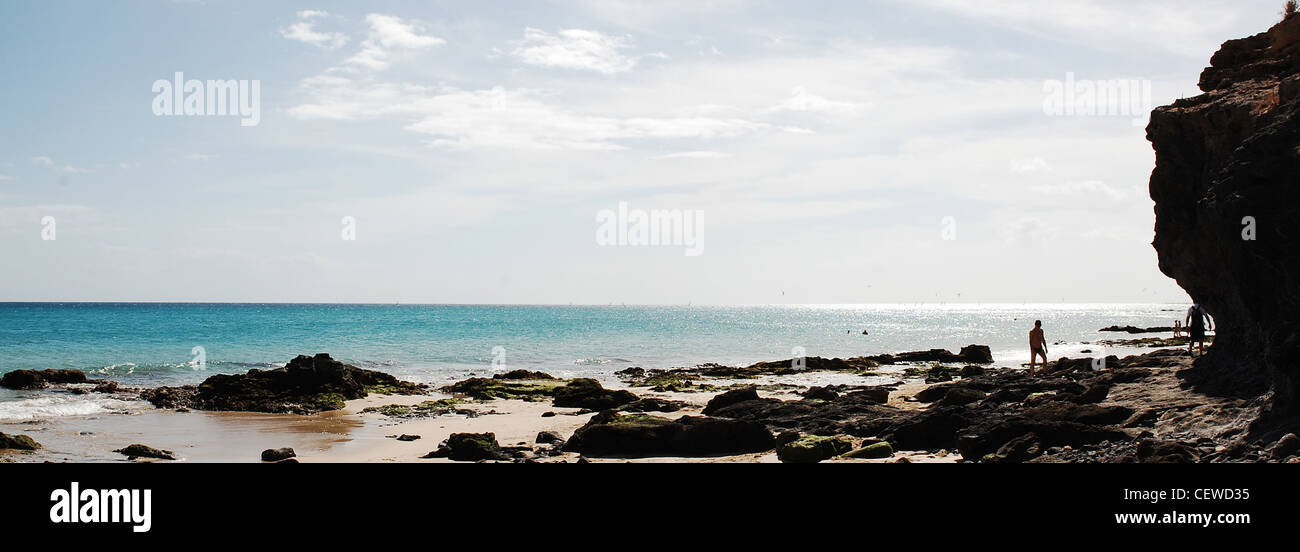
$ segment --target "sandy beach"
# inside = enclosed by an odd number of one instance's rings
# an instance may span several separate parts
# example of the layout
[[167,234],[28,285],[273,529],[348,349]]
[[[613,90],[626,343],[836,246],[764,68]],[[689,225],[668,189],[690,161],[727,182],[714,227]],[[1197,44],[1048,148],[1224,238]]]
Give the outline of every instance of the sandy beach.
[[[548,402],[500,400],[466,402],[461,406],[477,415],[452,414],[404,420],[362,410],[388,405],[413,405],[447,396],[435,394],[431,396],[375,395],[347,402],[346,408],[309,415],[232,412],[175,411],[153,408],[145,402],[121,413],[0,424],[0,432],[29,435],[40,442],[43,448],[35,453],[0,452],[0,461],[25,461],[121,462],[128,459],[111,451],[139,442],[175,453],[179,462],[260,462],[260,451],[270,448],[293,447],[300,462],[412,462],[457,463],[445,458],[420,458],[453,433],[494,432],[501,446],[534,446],[539,432],[550,431],[567,437],[588,422],[595,413],[553,406]],[[713,457],[589,458],[594,462],[779,462],[774,452]],[[707,402],[719,393],[652,392],[636,389],[641,396],[686,402],[689,406],[676,412],[658,414],[671,419],[698,414]],[[835,461],[860,462],[894,461],[905,456],[913,461],[955,461],[959,456],[907,453],[888,459],[844,459]],[[903,408],[920,408],[905,399],[928,385],[910,382],[890,397],[890,404]],[[536,459],[540,462],[575,462],[581,456],[575,452]],[[761,393],[765,396],[788,399],[798,397],[793,392]],[[404,434],[421,436],[417,441],[400,441],[394,437]]]

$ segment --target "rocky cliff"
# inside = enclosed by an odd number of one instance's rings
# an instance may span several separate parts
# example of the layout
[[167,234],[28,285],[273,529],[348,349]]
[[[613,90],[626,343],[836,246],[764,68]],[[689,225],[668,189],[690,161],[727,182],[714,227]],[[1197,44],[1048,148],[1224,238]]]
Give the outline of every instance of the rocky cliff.
[[1208,354],[1183,374],[1187,384],[1208,393],[1250,397],[1272,392],[1272,408],[1261,429],[1277,429],[1277,425],[1292,425],[1300,411],[1300,133],[1300,16],[1292,15],[1265,32],[1224,43],[1200,77],[1201,94],[1154,110],[1146,133],[1156,152],[1156,166],[1149,181],[1156,217],[1154,246],[1158,253],[1160,270],[1174,279],[1216,319],[1217,337]]

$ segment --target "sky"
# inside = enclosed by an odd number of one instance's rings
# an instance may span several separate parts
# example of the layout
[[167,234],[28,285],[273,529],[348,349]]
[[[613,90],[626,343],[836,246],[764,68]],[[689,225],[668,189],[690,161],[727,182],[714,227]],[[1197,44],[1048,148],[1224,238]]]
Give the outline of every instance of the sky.
[[[1188,296],[1157,269],[1147,183],[1155,160],[1141,118],[1152,107],[1198,93],[1197,77],[1221,42],[1261,32],[1278,20],[1282,2],[932,0],[800,2],[730,0],[463,2],[248,1],[0,2],[0,247],[0,301],[176,301],[591,304],[687,304],[1026,302],[1182,302]],[[187,79],[257,82],[257,125],[242,125],[240,115],[159,115],[156,83],[180,72]],[[653,211],[674,212],[694,224],[695,251],[680,241],[655,246],[600,238],[602,215],[634,227]],[[1097,115],[1048,107],[1065,84],[1073,106],[1091,97],[1117,110]],[[1132,83],[1150,99],[1118,101],[1090,88],[1102,82]]]

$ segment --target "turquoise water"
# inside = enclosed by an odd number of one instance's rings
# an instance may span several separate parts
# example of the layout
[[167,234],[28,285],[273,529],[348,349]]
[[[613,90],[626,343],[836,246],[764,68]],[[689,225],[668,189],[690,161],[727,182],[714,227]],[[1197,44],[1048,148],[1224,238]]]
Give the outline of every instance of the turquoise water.
[[[328,352],[340,360],[363,367],[387,371],[415,381],[438,382],[492,369],[496,357],[504,368],[542,369],[561,375],[605,374],[628,366],[657,367],[689,366],[706,362],[736,364],[790,358],[795,347],[802,347],[808,356],[851,356],[934,348],[952,349],[973,343],[990,345],[998,358],[1027,358],[1027,333],[1034,319],[1043,319],[1049,341],[1074,343],[1118,336],[1095,331],[1107,325],[1169,325],[1182,314],[1185,305],[1152,304],[705,306],[560,306],[56,303],[0,303],[0,373],[16,369],[73,368],[136,385],[195,383],[212,374],[281,366],[294,355]],[[203,347],[205,365],[195,363],[194,347]]]

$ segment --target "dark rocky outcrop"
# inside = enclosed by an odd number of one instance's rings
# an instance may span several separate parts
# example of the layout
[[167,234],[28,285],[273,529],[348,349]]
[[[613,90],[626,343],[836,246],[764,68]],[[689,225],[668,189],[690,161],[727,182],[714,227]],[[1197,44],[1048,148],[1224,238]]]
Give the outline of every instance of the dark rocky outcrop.
[[554,407],[569,407],[596,410],[603,410],[617,407],[637,401],[640,397],[626,390],[611,390],[603,388],[596,380],[588,378],[577,378],[554,390]]
[[261,460],[265,462],[278,462],[290,458],[297,457],[294,449],[286,447],[285,448],[273,449],[267,449],[261,452]]
[[782,445],[777,448],[777,456],[782,462],[791,463],[816,463],[839,455],[848,453],[853,450],[853,441],[843,436],[806,436]]
[[1300,249],[1300,189],[1295,180],[1300,171],[1300,17],[1289,16],[1264,33],[1223,43],[1198,82],[1204,93],[1153,110],[1146,134],[1155,149],[1156,165],[1150,180],[1150,194],[1155,203],[1155,246],[1161,271],[1173,278],[1215,318],[1217,334],[1211,349],[1182,377],[1199,391],[1224,396],[1253,397],[1272,390],[1272,410],[1256,433],[1293,425],[1300,412],[1300,257],[1294,253]]
[[534,441],[539,444],[551,444],[558,443],[563,444],[565,441],[561,435],[553,431],[540,431]]
[[544,372],[536,371],[532,371],[521,369],[518,369],[507,372],[493,375],[493,379],[520,380],[554,380],[556,378]]
[[39,449],[42,446],[29,436],[23,435],[11,435],[0,432],[0,450],[13,450],[30,451]]
[[1152,333],[1172,332],[1174,328],[1169,326],[1153,327],[1137,327],[1129,325],[1125,326],[1113,326],[1102,328],[1097,331],[1102,332],[1123,332],[1131,334]]
[[86,383],[90,382],[82,371],[67,369],[46,369],[44,370],[16,370],[5,373],[0,379],[0,387],[18,390],[29,390],[42,389],[52,384]]
[[139,458],[146,458],[166,460],[175,460],[174,453],[171,451],[154,448],[143,444],[132,444],[121,449],[112,451],[126,456],[131,460]]
[[447,458],[457,461],[504,460],[509,457],[503,452],[497,441],[494,433],[454,433],[439,445],[438,449],[425,455],[423,458]]
[[683,401],[669,400],[650,397],[648,398],[642,398],[619,406],[616,410],[627,412],[676,412],[689,405]]
[[594,457],[613,456],[635,457],[642,456],[711,456],[763,452],[775,447],[775,438],[763,424],[736,420],[705,417],[685,416],[676,420],[641,414],[619,414],[612,411],[604,411],[595,416],[565,443],[564,450]]
[[702,412],[704,415],[713,416],[721,409],[734,404],[747,401],[760,401],[756,387],[745,387],[724,392],[713,397],[706,405]]
[[510,399],[537,402],[547,400],[554,396],[556,389],[565,383],[558,380],[521,380],[498,378],[486,378],[476,377],[460,381],[440,388],[443,392],[455,395],[462,395],[477,400]]
[[983,345],[968,345],[960,349],[959,353],[955,354],[945,349],[932,349],[925,351],[918,351],[888,354],[865,357],[865,359],[877,362],[881,364],[893,364],[901,362],[911,362],[915,363],[926,362],[957,363],[987,364],[993,362],[992,354],[990,347]]
[[282,368],[266,371],[254,369],[244,374],[211,376],[198,386],[151,389],[141,392],[141,398],[163,408],[187,408],[215,411],[245,411],[306,414],[343,408],[346,400],[362,398],[371,392],[390,394],[423,394],[427,390],[424,385],[401,381],[389,374],[357,368],[334,360],[326,352],[313,356],[299,355]]
[[890,443],[882,441],[864,445],[863,447],[841,455],[846,458],[863,459],[878,459],[892,457],[895,451]]

